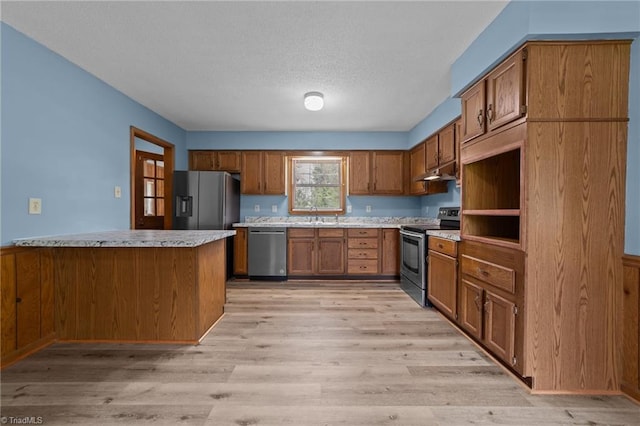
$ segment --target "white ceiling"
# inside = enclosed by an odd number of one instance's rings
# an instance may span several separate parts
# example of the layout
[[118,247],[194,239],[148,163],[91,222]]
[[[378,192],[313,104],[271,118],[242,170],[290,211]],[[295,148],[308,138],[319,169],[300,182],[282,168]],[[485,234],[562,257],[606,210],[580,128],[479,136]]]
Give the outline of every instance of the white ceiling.
[[[2,20],[159,114],[187,130],[374,131],[407,131],[417,124],[449,95],[449,71],[452,64],[506,5],[508,1],[335,1],[225,2],[221,1],[63,2],[2,2]],[[325,108],[318,113],[303,109],[303,93],[320,90],[325,95]]]

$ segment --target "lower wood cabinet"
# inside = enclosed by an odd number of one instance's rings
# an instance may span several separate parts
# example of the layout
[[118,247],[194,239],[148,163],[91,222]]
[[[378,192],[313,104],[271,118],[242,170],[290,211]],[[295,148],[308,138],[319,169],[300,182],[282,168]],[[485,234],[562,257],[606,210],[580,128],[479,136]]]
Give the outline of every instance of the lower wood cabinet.
[[524,303],[524,256],[522,251],[468,241],[463,241],[460,247],[460,276],[458,294],[457,314],[460,327],[479,342],[489,351],[520,375],[524,374],[524,316],[522,310]]
[[386,278],[399,275],[399,230],[392,228],[381,229],[375,228],[288,228],[288,275],[294,277],[322,276],[349,277],[382,277]]
[[288,274],[292,276],[337,275],[345,275],[345,231],[341,228],[320,229],[314,228],[288,228]]
[[248,228],[235,228],[236,234],[233,241],[234,245],[233,256],[233,272],[235,276],[248,276]]
[[55,335],[54,324],[54,292],[53,263],[51,251],[47,249],[10,247],[2,249],[1,254],[0,307],[1,325],[1,365],[6,365],[53,341]]
[[427,287],[428,299],[437,309],[450,318],[455,320],[457,316],[457,285],[458,277],[457,242],[445,239],[430,236],[428,239],[429,248],[428,255],[429,264],[428,269],[428,283]]

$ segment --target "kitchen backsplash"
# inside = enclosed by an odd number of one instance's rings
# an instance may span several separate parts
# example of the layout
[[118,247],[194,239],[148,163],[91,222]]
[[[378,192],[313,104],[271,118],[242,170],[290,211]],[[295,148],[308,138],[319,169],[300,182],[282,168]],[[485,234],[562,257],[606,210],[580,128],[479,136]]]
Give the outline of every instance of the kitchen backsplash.
[[[346,216],[320,216],[317,221],[328,223],[338,222],[339,223],[349,223],[394,224],[440,224],[438,219],[423,217],[404,217],[400,216],[388,217],[368,217]],[[250,223],[290,223],[309,222],[316,221],[315,216],[246,216],[243,222]]]

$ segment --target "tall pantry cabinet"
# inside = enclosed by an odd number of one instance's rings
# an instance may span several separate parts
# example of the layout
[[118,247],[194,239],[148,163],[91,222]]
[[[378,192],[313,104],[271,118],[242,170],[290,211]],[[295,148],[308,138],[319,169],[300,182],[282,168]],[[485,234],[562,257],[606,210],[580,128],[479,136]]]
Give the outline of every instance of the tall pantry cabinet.
[[462,95],[462,236],[458,311],[462,328],[529,382],[535,392],[614,392],[619,389],[621,361],[619,349],[622,336],[618,317],[622,299],[622,277],[630,41],[590,41],[586,42],[528,42]]

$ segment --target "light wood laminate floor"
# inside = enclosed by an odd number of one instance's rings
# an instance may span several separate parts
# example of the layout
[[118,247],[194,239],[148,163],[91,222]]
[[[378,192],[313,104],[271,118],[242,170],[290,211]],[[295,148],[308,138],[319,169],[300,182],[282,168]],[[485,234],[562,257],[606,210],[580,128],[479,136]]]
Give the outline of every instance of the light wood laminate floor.
[[421,309],[393,283],[376,284],[360,283],[243,283],[229,283],[225,316],[199,346],[111,344],[56,344],[2,371],[2,415],[9,420],[40,416],[44,424],[108,425],[113,424],[262,425],[440,425],[475,424],[544,425],[640,425],[640,406],[621,396],[535,396],[530,394],[431,309]]

